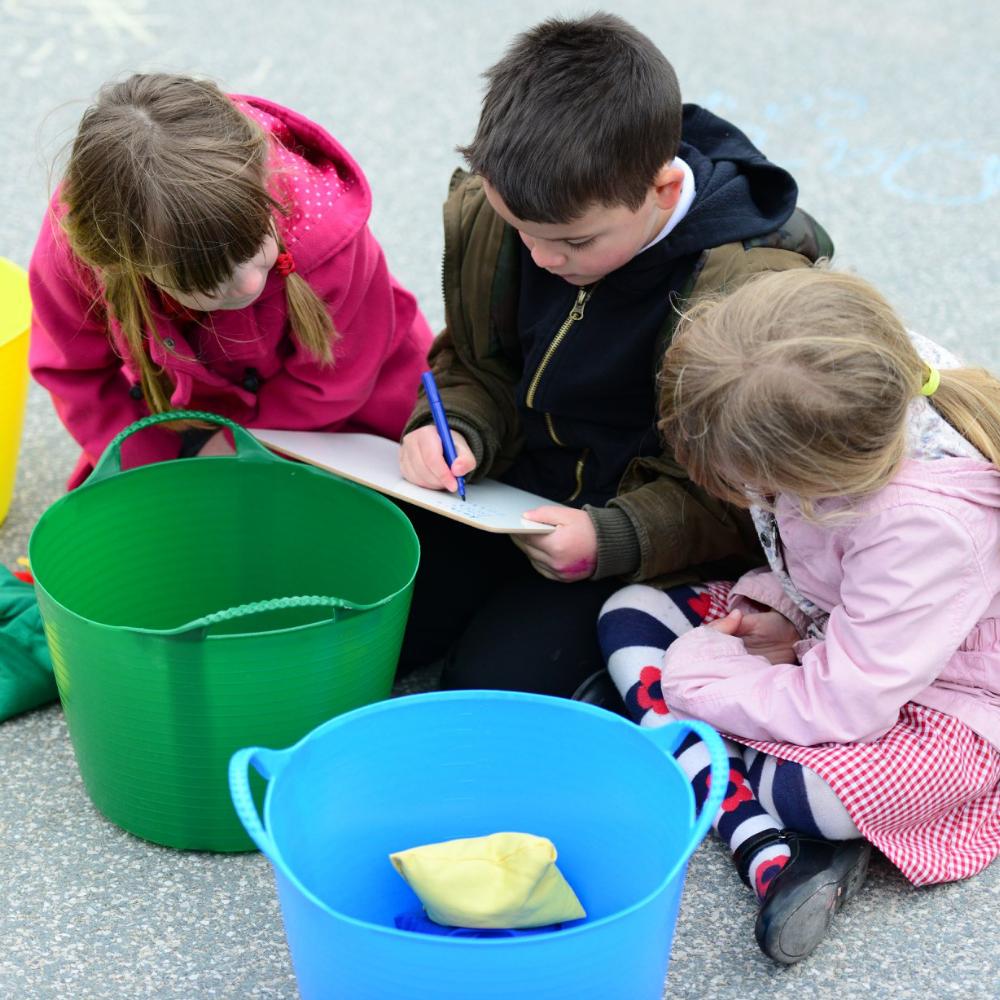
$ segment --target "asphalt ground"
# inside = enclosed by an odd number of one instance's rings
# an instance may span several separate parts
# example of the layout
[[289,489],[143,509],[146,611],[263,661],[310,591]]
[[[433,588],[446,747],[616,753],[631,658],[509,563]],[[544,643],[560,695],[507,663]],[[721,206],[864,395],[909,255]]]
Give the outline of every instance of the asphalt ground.
[[[801,204],[828,226],[837,244],[837,263],[877,283],[910,325],[975,362],[999,369],[1000,151],[996,47],[1000,18],[995,8],[969,0],[943,5],[927,1],[737,4],[710,0],[700,3],[607,3],[655,39],[676,67],[685,96],[735,121],[773,159],[797,175]],[[440,326],[441,205],[459,145],[473,135],[485,70],[515,33],[550,15],[586,13],[593,7],[511,0],[502,4],[467,2],[244,3],[238,8],[212,0],[158,5],[142,0],[8,0],[0,5],[0,51],[6,71],[0,108],[0,254],[26,266],[59,160],[83,109],[103,81],[143,69],[210,75],[231,91],[256,93],[293,107],[323,123],[351,150],[368,175],[376,197],[372,225],[398,278],[416,294],[433,326]],[[91,805],[80,782],[61,710],[55,705],[0,725],[0,996],[16,998],[109,998],[292,997],[296,994],[270,868],[262,857],[177,852],[137,840],[103,819]],[[863,893],[838,916],[830,936],[809,961],[788,969],[771,966],[752,942],[753,904],[719,843],[706,842],[690,865],[664,996],[676,998],[983,998],[1000,996],[996,919],[1000,897],[1000,864],[961,884],[915,890],[884,861],[876,861]],[[43,392],[31,388],[14,503],[0,531],[0,564],[13,565],[40,513],[60,495],[77,452]]]

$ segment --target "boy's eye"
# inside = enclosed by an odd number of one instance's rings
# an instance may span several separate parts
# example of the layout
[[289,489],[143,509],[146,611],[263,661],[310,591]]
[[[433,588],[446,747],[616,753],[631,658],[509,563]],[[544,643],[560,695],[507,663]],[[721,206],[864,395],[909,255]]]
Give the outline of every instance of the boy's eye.
[[564,243],[569,247],[573,249],[580,249],[590,245],[595,241],[596,237],[591,237],[584,240],[576,241],[565,240]]

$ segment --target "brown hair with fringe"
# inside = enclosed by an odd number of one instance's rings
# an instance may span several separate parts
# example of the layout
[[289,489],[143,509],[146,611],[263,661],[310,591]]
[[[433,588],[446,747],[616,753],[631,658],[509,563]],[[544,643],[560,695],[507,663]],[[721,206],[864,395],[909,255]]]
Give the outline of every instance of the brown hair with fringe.
[[[150,308],[148,284],[154,273],[179,292],[211,294],[242,263],[256,256],[268,234],[274,234],[273,213],[287,211],[268,189],[268,137],[211,82],[167,74],[137,74],[102,88],[95,103],[84,114],[73,144],[59,196],[67,209],[61,221],[75,255],[97,272],[108,307],[121,326],[130,359],[139,372],[143,394],[151,412],[169,411],[172,388],[164,371],[153,364],[146,348],[146,337],[158,338]],[[302,347],[321,363],[332,366],[335,331],[327,307],[297,273],[284,279],[292,331]]]
[[[699,304],[683,318],[661,371],[661,431],[695,482],[717,496],[744,507],[784,492],[797,498],[806,516],[816,517],[815,503],[831,497],[863,497],[886,486],[906,456],[907,410],[929,378],[929,371],[893,309],[872,286],[859,278],[820,267],[764,273],[723,298]],[[930,404],[995,466],[1000,462],[1000,381],[980,368],[945,369]]]
[[580,217],[592,204],[627,206],[633,212],[643,204],[659,170],[676,156],[681,137],[682,105],[680,89],[672,65],[650,39],[617,15],[602,12],[574,20],[550,18],[516,37],[502,58],[484,74],[489,83],[475,137],[467,146],[459,147],[474,172],[485,178],[516,217],[540,223],[569,223]]

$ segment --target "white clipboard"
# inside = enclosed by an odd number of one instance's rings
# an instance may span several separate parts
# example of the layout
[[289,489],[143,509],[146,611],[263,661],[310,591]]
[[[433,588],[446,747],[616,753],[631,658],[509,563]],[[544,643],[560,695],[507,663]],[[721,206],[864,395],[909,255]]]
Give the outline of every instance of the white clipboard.
[[466,485],[466,500],[448,492],[431,490],[414,485],[403,478],[399,468],[399,444],[375,435],[356,433],[333,433],[260,429],[255,428],[250,431],[262,443],[279,452],[394,497],[488,532],[512,534],[550,533],[555,526],[524,520],[521,515],[526,511],[542,505],[551,505],[553,501],[488,478]]

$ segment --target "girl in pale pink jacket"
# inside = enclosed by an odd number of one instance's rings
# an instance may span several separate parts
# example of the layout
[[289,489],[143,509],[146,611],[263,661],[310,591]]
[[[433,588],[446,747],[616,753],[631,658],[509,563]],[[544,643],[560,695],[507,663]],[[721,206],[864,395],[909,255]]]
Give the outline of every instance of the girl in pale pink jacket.
[[[83,449],[69,487],[82,483],[110,440],[127,425],[149,413],[178,409],[208,409],[248,426],[327,431],[361,430],[397,439],[414,404],[431,334],[413,299],[392,277],[368,225],[371,191],[359,168],[343,148],[318,125],[276,104],[250,97],[228,97],[210,83],[176,75],[139,75],[105,87],[80,124],[63,181],[46,215],[30,266],[33,319],[30,363],[35,378],[49,390],[60,418]],[[147,429],[124,443],[125,466],[226,449],[221,439],[202,427],[174,422]]]
[[[759,895],[756,937],[763,951],[784,964],[798,961],[818,945],[838,907],[861,888],[873,844],[916,885],[961,879],[984,869],[1000,852],[1000,381],[983,371],[963,368],[933,344],[907,332],[886,302],[862,280],[822,269],[767,274],[688,317],[665,358],[661,429],[693,479],[715,495],[751,510],[770,566],[736,582],[666,592],[628,587],[607,602],[598,625],[611,676],[642,724],[660,724],[671,716],[703,719],[730,736],[731,780],[715,829],[731,848],[741,876]],[[706,792],[707,753],[691,739],[677,753],[701,802]]]

